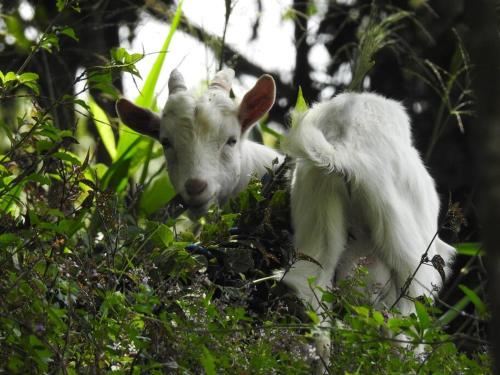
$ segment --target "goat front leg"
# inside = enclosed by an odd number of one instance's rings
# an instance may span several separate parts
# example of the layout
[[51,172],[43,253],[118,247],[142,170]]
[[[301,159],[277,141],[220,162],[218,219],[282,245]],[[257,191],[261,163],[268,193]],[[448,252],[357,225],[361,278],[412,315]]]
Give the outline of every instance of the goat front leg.
[[[296,295],[303,301],[305,305],[317,314],[320,320],[320,324],[315,329],[313,333],[315,341],[316,353],[320,359],[315,364],[316,369],[315,374],[322,374],[324,370],[324,365],[328,365],[330,354],[330,331],[331,323],[329,317],[330,304],[321,301],[322,296],[320,291],[316,287],[323,289],[329,289],[331,286],[331,277],[313,262],[303,260],[299,260],[293,264],[291,268],[285,274],[282,281],[293,290]],[[311,277],[315,278],[312,284],[308,283]]]
[[[316,342],[317,354],[322,358],[316,366],[315,374],[322,374],[329,363],[330,351],[330,330],[331,324],[328,311],[331,306],[321,301],[321,292],[315,289],[313,285],[325,290],[330,289],[336,267],[345,248],[347,239],[347,229],[346,210],[348,194],[343,179],[333,174],[325,175],[324,171],[298,163],[294,176],[291,195],[292,211],[292,220],[295,231],[295,247],[298,253],[299,260],[293,264],[288,272],[284,275],[283,281],[294,290],[296,294],[318,314],[321,320],[316,335]],[[314,283],[310,286],[309,277],[314,277]]]

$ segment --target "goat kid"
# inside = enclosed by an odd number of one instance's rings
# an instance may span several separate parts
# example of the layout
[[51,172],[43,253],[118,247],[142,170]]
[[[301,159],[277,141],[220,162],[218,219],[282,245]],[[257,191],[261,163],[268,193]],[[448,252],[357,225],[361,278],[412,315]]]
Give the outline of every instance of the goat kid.
[[[444,258],[447,273],[456,250],[436,237],[439,202],[433,181],[412,144],[409,120],[403,106],[377,94],[341,94],[329,102],[318,104],[305,114],[283,143],[283,150],[297,159],[292,184],[292,220],[295,230],[295,249],[316,260],[322,266],[300,259],[284,276],[283,281],[296,291],[297,295],[316,309],[321,309],[317,297],[310,288],[307,280],[311,275],[316,278],[315,283],[325,289],[330,288],[333,278],[344,279],[359,263],[360,258],[369,258],[367,285],[383,286],[382,290],[373,290],[373,302],[379,307],[387,307],[393,304],[408,277],[416,270],[427,247],[429,259],[437,254]],[[169,80],[169,97],[161,117],[124,99],[117,101],[117,112],[124,123],[138,132],[160,140],[165,150],[169,175],[174,187],[188,205],[191,219],[203,215],[212,203],[222,204],[247,186],[252,175],[262,176],[275,159],[283,160],[282,156],[272,149],[250,141],[246,137],[251,126],[273,106],[275,95],[275,86],[273,78],[264,74],[244,97],[239,107],[228,97],[234,72],[227,68],[217,73],[207,91],[198,99],[187,91],[182,76],[174,69]],[[438,271],[429,266],[422,266],[407,290],[410,296],[429,295],[443,284]],[[327,335],[319,335],[318,344],[319,353],[326,361],[330,343]],[[402,314],[407,315],[414,311],[413,302],[401,298],[396,305]]]
[[246,139],[250,129],[274,105],[275,95],[275,83],[270,75],[262,75],[251,90],[244,97],[238,106],[229,96],[234,73],[233,69],[226,69],[217,73],[204,94],[197,99],[186,88],[182,75],[176,70],[172,71],[168,82],[169,96],[161,117],[151,111],[137,106],[125,99],[119,99],[116,104],[117,113],[124,124],[136,131],[159,140],[163,146],[166,158],[169,177],[176,191],[183,199],[188,206],[188,215],[193,219],[201,217],[214,202],[221,205],[246,187],[252,176],[262,177],[275,159],[283,160],[282,156],[274,150]]
[[[434,183],[412,142],[409,118],[404,108],[398,103],[373,93],[343,93],[327,102],[317,104],[303,115],[283,143],[282,149],[296,160],[291,193],[292,220],[295,231],[295,249],[316,260],[321,266],[301,259],[285,274],[283,280],[305,301],[322,312],[318,298],[309,286],[307,278],[313,276],[317,285],[327,290],[335,277],[339,279],[345,278],[363,256],[369,259],[367,284],[384,286],[373,295],[376,306],[385,307],[397,302],[396,306],[404,316],[414,312],[414,303],[406,298],[398,299],[398,295],[408,279],[417,269],[426,250],[429,258],[439,255],[443,258],[447,275],[456,250],[437,237],[439,200]],[[408,296],[431,295],[441,287],[442,281],[439,272],[431,266],[422,264],[408,288]],[[329,356],[329,337],[320,333],[317,344],[320,354],[326,361]],[[326,329],[330,323],[325,319]]]

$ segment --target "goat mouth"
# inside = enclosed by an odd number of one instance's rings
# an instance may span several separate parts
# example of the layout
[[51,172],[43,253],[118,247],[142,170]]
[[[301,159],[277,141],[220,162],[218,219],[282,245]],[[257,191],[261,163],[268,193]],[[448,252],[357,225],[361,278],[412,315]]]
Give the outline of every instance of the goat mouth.
[[191,203],[184,199],[181,194],[176,194],[167,205],[167,210],[169,217],[175,219],[183,213],[187,211],[189,216],[193,218],[198,218],[202,216],[207,212],[210,205],[211,200],[205,202],[201,202]]
[[188,210],[197,211],[207,210],[209,205],[209,202],[205,203],[199,204],[188,204],[187,206]]
[[197,219],[203,216],[207,213],[209,209],[212,204],[216,203],[215,199],[215,195],[212,195],[210,198],[203,201],[199,201],[187,202],[188,216],[193,219]]
[[209,204],[203,204],[205,205],[192,206],[188,206],[187,215],[191,220],[196,220],[200,218],[206,214],[208,210],[209,206]]

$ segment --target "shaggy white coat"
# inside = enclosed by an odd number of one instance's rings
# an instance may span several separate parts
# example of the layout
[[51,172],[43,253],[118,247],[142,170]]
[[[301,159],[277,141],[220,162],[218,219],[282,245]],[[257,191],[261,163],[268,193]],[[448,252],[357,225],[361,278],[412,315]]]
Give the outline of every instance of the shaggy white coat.
[[[125,99],[120,99],[117,103],[117,111],[122,121],[134,130],[157,139],[162,143],[167,163],[168,174],[177,193],[181,195],[188,206],[188,212],[191,218],[196,218],[204,214],[213,203],[221,205],[242,190],[246,188],[252,176],[260,178],[267,172],[267,168],[272,168],[274,159],[281,161],[285,158],[276,151],[248,139],[249,130],[273,105],[275,98],[275,83],[271,76],[264,74],[238,104],[230,98],[229,93],[234,73],[233,69],[226,69],[217,73],[207,90],[199,97],[186,89],[182,75],[176,69],[172,72],[168,82],[169,96],[161,116],[133,104]],[[189,181],[201,181],[207,185],[202,191],[194,195],[188,193]]]
[[[344,93],[327,102],[318,104],[306,112],[290,132],[282,147],[285,152],[297,159],[293,177],[291,194],[292,220],[295,231],[295,246],[297,251],[316,260],[321,266],[306,260],[297,261],[284,276],[284,282],[294,289],[301,298],[315,308],[319,307],[317,297],[308,285],[307,277],[316,277],[315,284],[325,289],[331,287],[333,278],[344,278],[353,270],[361,257],[365,257],[369,271],[368,282],[373,288],[373,301],[379,307],[391,306],[396,300],[405,282],[416,270],[427,248],[429,260],[437,253],[445,260],[447,273],[456,250],[435,236],[438,229],[439,200],[434,183],[412,142],[409,117],[401,104],[372,93]],[[430,265],[422,265],[408,289],[409,296],[430,295],[441,287],[442,281],[439,272]],[[396,306],[406,316],[414,311],[414,303],[403,297]],[[324,337],[319,340],[327,347],[327,341]]]

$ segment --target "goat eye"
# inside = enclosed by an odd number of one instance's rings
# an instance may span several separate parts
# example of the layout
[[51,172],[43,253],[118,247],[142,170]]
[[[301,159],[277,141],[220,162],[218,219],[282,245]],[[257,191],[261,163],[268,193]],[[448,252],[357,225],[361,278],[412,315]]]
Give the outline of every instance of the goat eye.
[[230,136],[226,143],[228,145],[232,147],[233,146],[237,143],[237,141],[236,137],[232,136],[231,138]]
[[163,147],[167,149],[172,147],[172,146],[168,138],[163,138],[161,141],[161,145],[162,143]]

